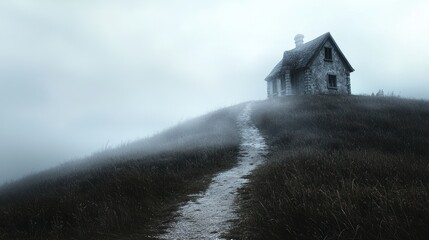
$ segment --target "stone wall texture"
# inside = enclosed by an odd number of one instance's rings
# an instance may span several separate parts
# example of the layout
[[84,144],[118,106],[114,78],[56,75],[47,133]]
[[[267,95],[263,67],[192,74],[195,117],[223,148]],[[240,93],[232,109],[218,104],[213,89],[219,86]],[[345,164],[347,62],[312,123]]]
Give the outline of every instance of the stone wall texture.
[[[309,68],[311,77],[313,84],[314,89],[312,93],[331,94],[350,94],[350,84],[348,84],[350,74],[347,70],[337,51],[333,48],[331,42],[327,41],[324,46],[321,50],[317,55],[312,63]],[[336,75],[337,83],[337,89],[328,89],[328,74]],[[331,47],[332,49],[332,61],[325,61],[324,52],[324,47]]]

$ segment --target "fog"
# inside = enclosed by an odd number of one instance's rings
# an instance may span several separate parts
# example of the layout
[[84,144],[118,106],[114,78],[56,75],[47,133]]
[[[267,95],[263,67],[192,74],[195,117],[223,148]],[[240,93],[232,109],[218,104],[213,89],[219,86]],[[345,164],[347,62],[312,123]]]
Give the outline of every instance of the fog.
[[293,38],[298,32],[305,35],[304,41],[309,41],[326,32],[330,32],[356,71],[351,76],[353,94],[370,94],[380,89],[411,98],[428,98],[429,84],[426,73],[429,63],[429,34],[427,30],[429,2],[423,0],[407,1],[384,0],[380,1],[292,1],[268,0],[264,1],[240,0],[199,1],[195,0],[173,1],[80,1],[10,1],[0,2],[0,183],[74,159],[81,158],[99,150],[149,136],[178,123],[216,109],[245,101],[266,98],[265,77],[281,58],[283,51],[294,48]]

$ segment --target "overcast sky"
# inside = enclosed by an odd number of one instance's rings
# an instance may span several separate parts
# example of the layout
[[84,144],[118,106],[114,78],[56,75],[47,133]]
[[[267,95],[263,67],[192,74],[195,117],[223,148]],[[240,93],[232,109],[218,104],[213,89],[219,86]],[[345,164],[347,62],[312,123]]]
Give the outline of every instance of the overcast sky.
[[0,182],[55,165],[70,159],[82,157],[100,149],[151,135],[173,125],[215,109],[249,100],[265,99],[266,95],[265,77],[282,57],[283,51],[294,48],[294,37],[298,32],[305,35],[304,41],[308,41],[326,32],[330,32],[356,71],[351,76],[353,94],[369,94],[379,89],[412,98],[429,98],[429,81],[427,74],[429,67],[429,0],[396,1],[392,0],[375,1],[371,0],[347,1],[224,0],[212,1],[191,0],[115,1],[103,0],[47,1],[3,0],[0,5]]

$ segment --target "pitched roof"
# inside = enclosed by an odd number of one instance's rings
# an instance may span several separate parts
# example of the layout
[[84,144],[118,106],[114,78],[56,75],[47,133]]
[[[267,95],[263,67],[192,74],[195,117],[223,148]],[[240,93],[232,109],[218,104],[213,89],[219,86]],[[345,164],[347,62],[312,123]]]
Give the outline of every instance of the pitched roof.
[[326,42],[326,41],[331,40],[334,46],[350,72],[353,72],[354,70],[341,51],[329,32],[324,34],[300,46],[288,51],[285,51],[283,55],[283,59],[277,64],[271,72],[266,78],[266,80],[276,77],[281,74],[286,70],[295,70],[307,67],[312,61],[320,51]]

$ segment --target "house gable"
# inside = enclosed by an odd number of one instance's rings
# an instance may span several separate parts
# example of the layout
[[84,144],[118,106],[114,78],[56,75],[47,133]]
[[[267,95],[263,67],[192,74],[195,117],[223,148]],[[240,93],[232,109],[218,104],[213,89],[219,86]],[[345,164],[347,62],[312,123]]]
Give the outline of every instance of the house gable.
[[[349,64],[345,61],[341,52],[332,40],[328,40],[322,45],[319,50],[315,55],[308,67],[308,70],[310,74],[310,78],[312,79],[310,89],[311,87],[311,93],[336,94],[349,94],[349,80],[350,72],[354,69],[351,69]],[[331,59],[326,59],[325,52],[325,48],[330,49],[331,53]]]
[[341,50],[338,46],[330,33],[329,32],[324,35],[328,35],[327,36],[314,52],[312,56],[307,63],[305,67],[309,67],[313,62],[316,57],[322,52],[324,55],[324,48],[328,46],[327,45],[331,48],[333,52],[336,52],[339,58],[350,73],[355,71],[344,55]]

